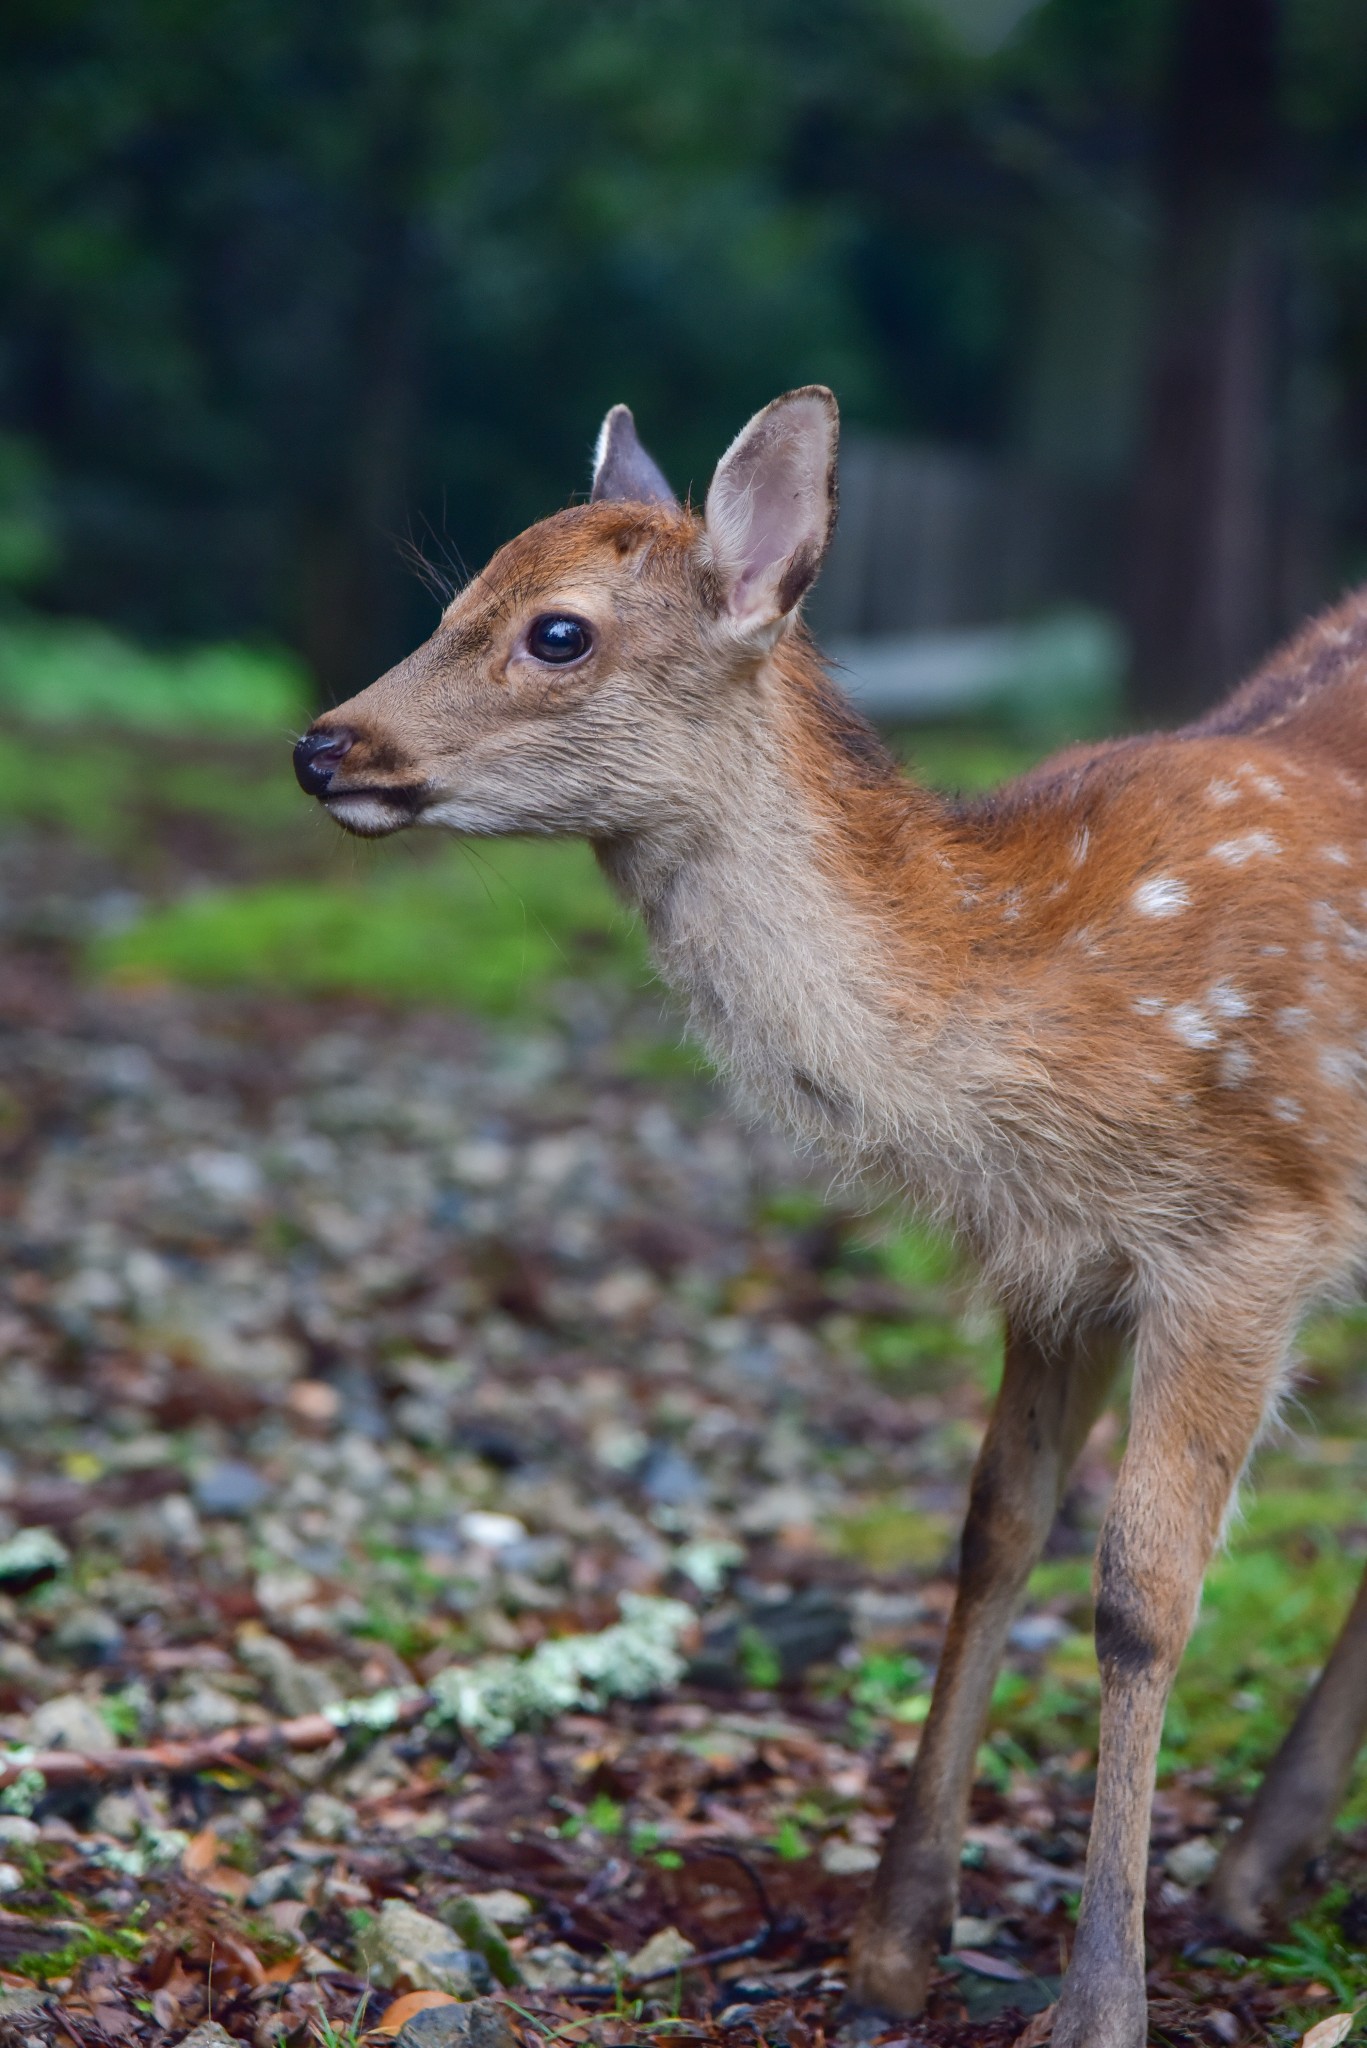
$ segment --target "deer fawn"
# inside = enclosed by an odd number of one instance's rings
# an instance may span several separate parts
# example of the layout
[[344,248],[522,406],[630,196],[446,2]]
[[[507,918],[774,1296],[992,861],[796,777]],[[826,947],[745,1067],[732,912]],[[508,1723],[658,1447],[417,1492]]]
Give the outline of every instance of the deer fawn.
[[[829,391],[811,386],[780,397],[751,420],[718,464],[702,519],[677,503],[620,406],[603,423],[590,501],[547,518],[499,551],[413,656],[314,725],[295,750],[297,778],[349,832],[376,837],[420,822],[468,834],[578,834],[590,840],[611,883],[642,914],[664,975],[687,997],[698,1030],[746,1092],[853,1173],[896,1188],[953,1226],[981,1264],[1007,1311],[1005,1378],[972,1480],[956,1605],[908,1790],[856,1930],[850,1990],[866,2008],[916,2015],[955,1911],[960,1845],[976,1752],[1007,1629],[1075,1456],[1110,1391],[1122,1349],[1134,1357],[1128,1444],[1096,1554],[1096,1636],[1103,1688],[1095,1811],[1075,1943],[1054,2026],[1056,2048],[1139,2048],[1146,2034],[1143,1917],[1151,1792],[1165,1702],[1240,1474],[1285,1381],[1296,1324],[1314,1299],[1344,1287],[1367,1247],[1367,603],[1356,598],[1314,625],[1214,714],[1184,731],[1071,750],[988,799],[958,804],[910,784],[829,678],[798,617],[835,523],[837,410]],[[1367,1723],[1367,1589],[1214,1880],[1223,1914],[1252,1932],[1280,1887],[1325,1841]]]

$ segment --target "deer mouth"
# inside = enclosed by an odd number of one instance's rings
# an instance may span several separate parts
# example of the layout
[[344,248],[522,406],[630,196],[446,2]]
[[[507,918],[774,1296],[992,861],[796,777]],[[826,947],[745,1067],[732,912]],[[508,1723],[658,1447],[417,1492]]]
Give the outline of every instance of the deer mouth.
[[356,836],[371,838],[386,836],[404,829],[416,822],[422,806],[422,792],[418,787],[362,786],[351,788],[330,788],[320,799],[328,813],[341,828]]

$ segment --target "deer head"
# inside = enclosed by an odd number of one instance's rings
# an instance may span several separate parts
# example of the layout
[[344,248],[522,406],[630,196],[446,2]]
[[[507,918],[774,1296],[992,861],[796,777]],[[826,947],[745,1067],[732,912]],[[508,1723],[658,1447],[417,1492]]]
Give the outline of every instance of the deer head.
[[539,522],[504,547],[452,602],[430,640],[367,689],[318,719],[294,750],[297,779],[347,831],[374,838],[420,822],[470,834],[578,834],[602,843],[690,815],[712,751],[734,745],[772,653],[819,569],[834,525],[838,413],[830,391],[811,385],[779,397],[753,418],[721,458],[700,519],[678,501],[638,440],[629,409],[614,406],[599,435],[590,500]]

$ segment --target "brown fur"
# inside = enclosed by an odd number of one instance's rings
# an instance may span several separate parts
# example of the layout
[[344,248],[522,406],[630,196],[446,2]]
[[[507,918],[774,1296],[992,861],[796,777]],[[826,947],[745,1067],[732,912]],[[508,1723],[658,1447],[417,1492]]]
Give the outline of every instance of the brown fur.
[[[1053,2037],[1059,2048],[1139,2048],[1144,2030],[1142,1911],[1150,1792],[1165,1700],[1239,1475],[1281,1387],[1297,1322],[1317,1296],[1350,1286],[1367,1259],[1367,598],[1355,597],[1316,623],[1215,714],[1184,731],[1071,750],[986,800],[955,805],[909,783],[830,679],[789,607],[813,574],[830,515],[795,492],[790,555],[763,565],[778,611],[736,624],[733,559],[752,538],[732,490],[724,534],[677,507],[603,501],[558,514],[511,542],[455,602],[428,646],[318,725],[354,735],[326,801],[350,829],[378,833],[419,819],[471,832],[581,832],[613,882],[641,911],[664,970],[744,1089],[855,1174],[900,1186],[969,1241],[1009,1313],[1006,1379],[973,1481],[960,1593],[911,1785],[859,1926],[852,1988],[867,2005],[916,2013],[957,1894],[958,1849],[977,1745],[1005,1632],[1069,1468],[1128,1343],[1136,1361],[1129,1445],[1097,1554],[1097,1616],[1103,1700],[1096,1814],[1077,1941]],[[1253,1927],[1290,1867],[1325,1838],[1367,1715],[1367,1595],[1216,1886],[1230,1917]],[[777,444],[819,476],[829,418],[807,392],[800,415],[778,400],[734,445],[751,469]],[[536,664],[524,645],[531,620],[564,610],[591,624],[593,653],[565,671]],[[784,496],[770,494],[764,518],[782,528]]]

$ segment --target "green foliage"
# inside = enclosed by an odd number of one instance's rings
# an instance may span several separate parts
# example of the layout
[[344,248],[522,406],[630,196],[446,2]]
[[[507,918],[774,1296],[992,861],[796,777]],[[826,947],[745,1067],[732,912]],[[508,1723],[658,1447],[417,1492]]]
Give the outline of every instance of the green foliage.
[[13,1958],[9,1966],[19,1975],[41,1984],[69,1976],[93,1956],[108,1955],[135,1961],[146,1944],[147,1936],[132,1925],[119,1928],[84,1927],[59,1949],[23,1953]]
[[[1271,1945],[1265,1967],[1272,1981],[1292,1985],[1313,1980],[1328,1986],[1339,2006],[1348,2010],[1358,2004],[1367,1989],[1367,1949],[1351,1946],[1342,1934],[1341,1915],[1349,1895],[1343,1886],[1333,1886],[1320,1897],[1312,1914],[1293,1923],[1288,1941]],[[1366,2005],[1359,2019],[1367,2014]]]
[[607,975],[635,984],[647,971],[637,936],[608,894],[586,847],[505,841],[492,850],[465,844],[422,866],[386,862],[353,884],[282,883],[190,896],[93,945],[89,961],[96,972],[127,982],[168,980],[314,994],[365,993],[401,1002],[448,1003],[498,1016],[523,1010],[543,997],[549,984],[568,975]]
[[31,618],[0,621],[0,711],[39,725],[122,728],[153,732],[208,731],[229,740],[261,732],[280,734],[282,741],[309,721],[308,693],[300,670],[283,656],[239,646],[200,646],[175,654],[144,649],[99,624]]

